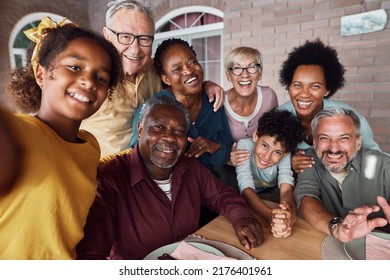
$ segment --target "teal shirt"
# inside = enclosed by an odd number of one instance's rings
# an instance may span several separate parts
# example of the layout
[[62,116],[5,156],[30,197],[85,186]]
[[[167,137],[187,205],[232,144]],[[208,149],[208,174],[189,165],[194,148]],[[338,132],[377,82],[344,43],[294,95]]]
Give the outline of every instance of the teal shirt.
[[[304,172],[298,174],[297,184],[294,190],[294,197],[297,204],[297,209],[299,209],[302,198],[306,196],[313,197],[322,202],[326,209],[335,216],[344,217],[353,209],[365,205],[377,205],[377,195],[383,196],[390,203],[390,156],[379,151],[365,148],[361,149],[348,167],[348,174],[343,181],[340,189],[337,181],[324,166],[321,161],[315,154],[312,148],[307,151],[308,155],[312,155],[316,162],[312,167],[304,170]],[[368,218],[372,218],[377,216],[384,217],[382,209],[380,212],[371,214]]]

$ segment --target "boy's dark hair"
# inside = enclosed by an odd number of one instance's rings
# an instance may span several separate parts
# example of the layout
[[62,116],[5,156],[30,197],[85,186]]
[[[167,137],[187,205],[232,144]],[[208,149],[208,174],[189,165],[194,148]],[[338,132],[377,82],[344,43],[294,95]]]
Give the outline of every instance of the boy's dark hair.
[[323,69],[326,83],[326,89],[330,91],[328,95],[324,98],[330,98],[336,91],[344,86],[345,80],[344,76],[345,70],[344,66],[339,62],[336,50],[329,46],[325,46],[323,42],[319,39],[312,41],[308,41],[303,45],[295,48],[289,53],[287,58],[282,65],[280,72],[280,82],[287,90],[291,84],[294,73],[299,65],[318,65]]
[[264,113],[261,117],[258,122],[257,132],[256,133],[258,137],[265,136],[270,136],[275,137],[277,141],[281,143],[286,152],[291,152],[303,138],[304,129],[297,117],[296,117],[287,111],[280,111],[276,109],[271,110],[271,111]]
[[156,69],[156,73],[161,76],[161,75],[166,73],[164,73],[163,64],[164,56],[167,49],[173,45],[182,45],[186,47],[192,51],[195,57],[196,57],[196,52],[194,51],[192,46],[190,46],[188,42],[179,38],[169,38],[171,39],[164,40],[158,47],[155,53],[154,60],[154,64]]
[[[79,38],[89,38],[96,41],[104,47],[111,58],[112,63],[109,87],[115,86],[122,78],[123,74],[121,60],[117,50],[112,44],[99,34],[83,28],[67,25],[57,29],[55,29],[49,32],[44,39],[38,54],[38,58],[39,64],[46,68],[50,67],[57,55],[66,49],[70,41]],[[36,82],[31,63],[31,59],[35,44],[32,44],[27,53],[27,59],[28,63],[26,67],[19,68],[11,72],[11,78],[6,87],[7,92],[17,110],[24,113],[34,113],[39,110],[41,102],[41,90]]]

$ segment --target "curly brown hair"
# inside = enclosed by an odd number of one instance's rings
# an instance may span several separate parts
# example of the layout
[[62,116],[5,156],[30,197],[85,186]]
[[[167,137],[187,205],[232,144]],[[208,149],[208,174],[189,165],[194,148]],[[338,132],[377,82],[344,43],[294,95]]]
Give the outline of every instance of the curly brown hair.
[[[48,68],[53,62],[57,55],[64,51],[67,47],[70,41],[79,38],[89,38],[95,40],[104,47],[111,58],[112,63],[109,87],[114,87],[118,82],[122,80],[123,74],[120,57],[116,49],[112,44],[99,34],[83,28],[67,25],[58,29],[52,30],[46,35],[38,54],[38,61],[43,67]],[[6,92],[12,104],[19,113],[35,113],[39,110],[41,103],[41,89],[36,82],[31,63],[31,59],[35,44],[32,44],[27,51],[27,66],[13,70],[10,74],[11,78],[6,86]]]
[[258,125],[256,133],[258,137],[264,136],[268,136],[275,137],[277,141],[281,143],[286,152],[290,152],[296,147],[299,142],[303,141],[304,129],[297,117],[296,117],[291,113],[287,111],[279,111],[278,109],[274,109],[263,114],[258,121]]

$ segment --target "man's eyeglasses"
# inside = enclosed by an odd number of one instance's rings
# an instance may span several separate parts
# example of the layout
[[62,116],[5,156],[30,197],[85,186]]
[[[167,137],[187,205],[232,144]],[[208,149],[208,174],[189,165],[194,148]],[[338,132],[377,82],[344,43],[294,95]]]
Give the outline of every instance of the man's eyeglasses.
[[134,40],[137,39],[139,45],[145,47],[149,47],[153,44],[154,38],[153,36],[145,35],[135,35],[128,33],[120,33],[116,32],[111,29],[107,27],[107,29],[117,36],[117,39],[119,43],[125,45],[129,45],[133,44]]
[[240,76],[243,72],[245,69],[249,74],[253,74],[257,73],[260,68],[260,64],[251,64],[247,66],[249,67],[242,68],[244,67],[233,66],[235,67],[229,67],[229,70],[236,76]]

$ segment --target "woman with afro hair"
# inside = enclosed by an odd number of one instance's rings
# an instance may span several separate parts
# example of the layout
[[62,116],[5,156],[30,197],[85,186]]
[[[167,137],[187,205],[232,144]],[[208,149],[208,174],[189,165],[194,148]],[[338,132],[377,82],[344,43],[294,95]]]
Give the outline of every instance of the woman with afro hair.
[[294,48],[282,65],[280,72],[280,82],[288,91],[291,100],[277,108],[280,110],[286,110],[296,115],[304,128],[304,138],[302,142],[298,144],[297,149],[292,157],[292,168],[297,173],[303,172],[303,170],[310,167],[315,163],[313,158],[305,155],[305,150],[311,147],[313,142],[311,126],[311,122],[315,115],[324,108],[333,107],[339,107],[352,110],[357,114],[360,120],[363,143],[364,147],[380,150],[379,146],[373,139],[373,133],[366,119],[350,106],[342,102],[330,99],[337,91],[344,86],[345,82],[344,74],[345,70],[344,66],[340,63],[336,50],[331,47],[324,44],[319,38],[313,41],[307,41],[301,46]]

